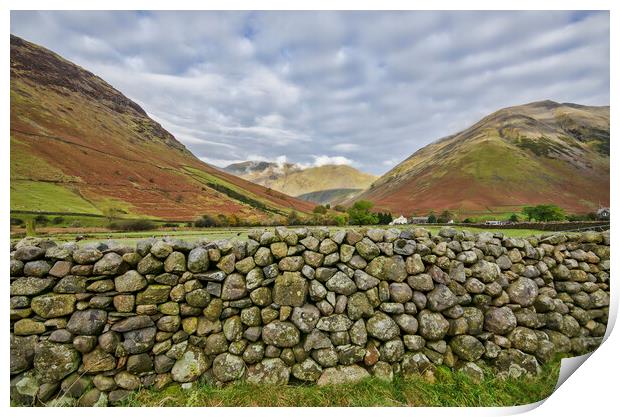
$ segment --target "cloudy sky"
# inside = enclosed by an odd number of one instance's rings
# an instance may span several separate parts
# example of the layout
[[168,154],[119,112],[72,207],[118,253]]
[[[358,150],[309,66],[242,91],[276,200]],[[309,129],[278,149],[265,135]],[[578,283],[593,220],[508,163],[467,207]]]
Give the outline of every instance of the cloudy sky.
[[485,115],[503,107],[544,99],[593,105],[609,105],[609,14],[605,12],[11,12],[11,32],[48,48],[102,77],[137,103],[204,161],[219,166],[250,159],[277,160],[306,164],[349,163],[365,171],[380,175],[427,143],[467,127]]

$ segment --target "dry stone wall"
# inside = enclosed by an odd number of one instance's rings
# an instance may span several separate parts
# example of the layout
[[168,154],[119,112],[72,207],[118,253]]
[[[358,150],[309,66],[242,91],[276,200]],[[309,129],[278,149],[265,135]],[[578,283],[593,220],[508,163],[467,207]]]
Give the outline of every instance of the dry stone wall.
[[558,353],[581,354],[599,346],[606,329],[609,300],[609,234],[592,232],[521,239],[488,232],[476,234],[444,228],[436,236],[421,228],[336,230],[278,228],[250,231],[248,241],[234,240],[187,242],[173,239],[140,241],[133,247],[102,243],[80,248],[74,243],[59,245],[47,240],[27,238],[11,248],[11,324],[10,347],[11,397],[14,404],[91,405],[117,404],[141,386],[159,389],[176,382],[186,387],[200,379],[220,384],[243,379],[255,384],[285,384],[292,382],[327,384],[354,382],[371,375],[390,380],[394,374],[432,376],[437,366],[444,365],[479,379],[484,364],[495,367],[499,378],[539,373],[540,365]]

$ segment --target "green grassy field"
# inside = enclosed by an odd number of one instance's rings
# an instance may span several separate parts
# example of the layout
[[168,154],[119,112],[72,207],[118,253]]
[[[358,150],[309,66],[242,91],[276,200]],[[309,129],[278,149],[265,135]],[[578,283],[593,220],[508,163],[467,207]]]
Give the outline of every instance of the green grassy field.
[[73,212],[95,214],[102,214],[99,209],[76,193],[65,187],[52,183],[22,180],[11,180],[10,204],[11,210],[25,210],[38,211],[61,212]]
[[406,379],[398,377],[391,383],[371,378],[356,384],[320,387],[315,385],[289,385],[281,387],[257,386],[241,383],[219,387],[206,383],[200,383],[189,389],[183,390],[177,385],[170,386],[161,391],[147,389],[139,391],[124,402],[123,406],[153,406],[157,407],[172,406],[305,406],[309,407],[348,406],[462,406],[478,407],[522,405],[537,402],[551,395],[557,382],[561,361],[557,359],[543,366],[541,374],[535,377],[524,377],[508,380],[501,380],[495,377],[491,369],[486,369],[484,380],[477,385],[462,373],[452,371],[446,367],[439,367],[434,382],[427,381],[421,377],[414,377]]
[[[128,244],[133,244],[138,240],[150,237],[172,237],[192,241],[204,238],[211,240],[234,238],[244,240],[248,238],[248,231],[254,228],[242,227],[223,227],[199,229],[183,227],[180,227],[175,230],[169,229],[159,229],[147,231],[131,232],[117,232],[113,231],[97,232],[66,232],[60,231],[55,233],[45,234],[40,234],[58,241],[73,241],[77,235],[85,235],[86,239],[80,241],[80,244],[85,244],[110,239]],[[483,229],[472,227],[462,227],[456,226],[455,228],[461,230],[467,230],[474,233],[478,233],[486,231],[499,232],[511,237],[525,237],[542,234],[541,230],[523,229]],[[439,226],[429,226],[424,227],[435,234],[442,228]],[[411,225],[404,226],[376,226],[379,227],[390,228],[394,227],[402,229],[414,227]],[[354,228],[356,226],[346,226],[344,227],[330,227],[331,230]],[[257,227],[263,229],[266,227]]]

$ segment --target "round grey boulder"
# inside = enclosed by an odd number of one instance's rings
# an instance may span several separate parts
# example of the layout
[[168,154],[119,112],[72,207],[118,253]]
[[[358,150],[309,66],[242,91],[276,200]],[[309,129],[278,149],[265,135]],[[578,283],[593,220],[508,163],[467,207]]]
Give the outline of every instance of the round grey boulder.
[[454,293],[445,285],[441,284],[437,284],[434,289],[427,294],[428,307],[432,310],[436,312],[440,312],[450,308],[456,305],[458,301]]
[[510,332],[516,327],[517,323],[516,317],[510,308],[505,306],[500,308],[492,308],[487,311],[484,318],[484,328],[493,333],[499,335],[504,335]]
[[206,272],[209,268],[209,258],[208,251],[204,248],[198,247],[191,250],[188,255],[187,260],[187,267],[190,272],[197,273]]
[[298,344],[300,340],[300,332],[293,324],[289,322],[273,321],[263,327],[262,336],[264,342],[269,345],[273,345],[279,347],[292,347]]
[[418,319],[419,327],[418,331],[421,336],[428,340],[434,341],[443,339],[450,327],[449,323],[442,314],[428,310],[423,310],[418,315]]
[[299,380],[307,382],[314,382],[320,377],[322,373],[322,369],[320,365],[316,363],[313,359],[307,357],[303,362],[293,365],[291,372],[294,377]]
[[288,382],[290,374],[290,370],[281,358],[267,358],[269,359],[264,359],[259,363],[253,365],[248,368],[246,381],[251,384],[264,385],[286,385]]
[[208,368],[208,363],[204,352],[200,349],[193,346],[189,346],[180,359],[177,360],[172,368],[171,372],[172,378],[174,381],[183,383],[197,380]]
[[513,283],[512,282],[506,291],[512,303],[515,303],[525,307],[533,305],[538,295],[538,286],[532,279],[521,277]]
[[245,363],[241,357],[227,353],[222,353],[214,359],[212,368],[214,377],[221,382],[229,382],[235,380],[242,379],[244,376],[246,371],[246,367]]
[[476,338],[470,335],[457,335],[450,342],[450,346],[453,352],[460,358],[466,361],[471,362],[478,360],[485,353],[485,349],[482,343]]
[[382,341],[393,339],[400,334],[400,330],[396,322],[389,316],[381,312],[377,312],[367,321],[366,328],[369,335]]
[[89,310],[77,311],[73,313],[67,324],[67,330],[74,334],[81,335],[98,335],[102,332],[107,320],[107,314],[104,310],[90,309]]
[[93,275],[114,275],[118,274],[123,264],[123,259],[119,254],[112,252],[105,254],[102,258],[95,263],[93,270]]
[[308,333],[314,329],[320,317],[320,312],[318,308],[312,304],[305,304],[303,307],[294,307],[291,317],[291,321],[296,325],[298,329],[305,333]]

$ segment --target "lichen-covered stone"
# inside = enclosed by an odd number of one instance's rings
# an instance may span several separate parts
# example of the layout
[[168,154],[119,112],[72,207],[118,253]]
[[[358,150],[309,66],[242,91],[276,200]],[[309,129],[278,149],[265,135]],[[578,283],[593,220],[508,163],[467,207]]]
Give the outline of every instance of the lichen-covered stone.
[[251,384],[264,385],[286,385],[289,379],[290,371],[289,367],[285,364],[283,360],[279,358],[269,358],[267,359],[263,359],[260,363],[250,366],[247,371],[246,381]]
[[349,295],[353,294],[357,289],[355,282],[345,274],[342,272],[338,271],[326,282],[326,286],[328,290],[333,291],[338,294]]
[[74,334],[81,335],[97,335],[101,333],[107,321],[107,315],[106,311],[95,309],[91,309],[87,310],[74,312],[67,324],[67,330]]
[[136,297],[136,305],[143,305],[158,304],[166,302],[170,293],[171,287],[167,285],[162,285],[154,284],[149,286],[143,291],[138,293]]
[[33,298],[31,302],[31,309],[38,315],[47,319],[58,317],[66,316],[72,313],[75,309],[76,298],[75,295],[69,294],[45,294]]
[[80,264],[90,264],[94,263],[103,257],[103,253],[96,249],[82,248],[84,249],[79,249],[73,252],[72,256],[75,263]]
[[196,273],[200,273],[208,271],[210,263],[209,254],[207,250],[201,247],[196,247],[189,252],[187,259],[187,269],[191,272]]
[[55,282],[52,278],[24,277],[15,280],[11,283],[10,290],[10,296],[19,296],[21,295],[28,296],[36,295],[44,292],[54,286]]
[[292,347],[298,344],[300,340],[300,332],[291,322],[272,321],[272,322],[264,326],[262,332],[262,339],[267,344],[279,347]]
[[511,309],[507,307],[502,307],[500,308],[491,308],[485,313],[484,322],[484,328],[489,331],[495,334],[502,335],[506,334],[513,330],[517,326],[517,321],[515,316]]
[[521,305],[523,307],[531,306],[538,295],[538,287],[532,279],[521,277],[513,283],[512,282],[506,291],[509,297],[511,302]]
[[66,344],[60,344],[44,341],[36,347],[34,359],[34,367],[42,382],[56,382],[61,380],[65,377],[78,369],[80,361],[80,353],[70,345]]
[[114,281],[116,291],[121,292],[135,292],[141,290],[147,286],[147,281],[142,274],[134,270],[130,270],[124,274],[115,278]]
[[448,321],[444,318],[442,314],[428,310],[424,310],[419,313],[417,318],[419,326],[419,332],[425,339],[433,341],[442,339],[448,332],[450,325]]
[[294,308],[291,315],[291,320],[295,325],[298,329],[304,333],[308,333],[314,329],[320,317],[320,313],[319,309],[315,306],[311,304],[306,304],[302,306]]
[[98,275],[113,275],[118,274],[121,269],[123,265],[123,260],[121,256],[113,252],[104,254],[102,258],[95,263],[93,269],[93,274]]
[[400,329],[394,320],[386,314],[378,312],[368,319],[366,327],[369,335],[383,341],[387,341],[396,337],[400,334]]
[[403,282],[407,277],[406,265],[402,257],[398,255],[389,257],[381,256],[373,258],[364,271],[381,280],[397,282]]
[[236,300],[245,297],[247,294],[247,290],[246,286],[245,279],[241,274],[234,273],[227,276],[224,281],[222,287],[222,291],[221,296],[222,300]]
[[23,273],[24,275],[34,277],[38,277],[40,278],[45,276],[50,271],[51,267],[50,263],[44,260],[37,260],[35,261],[29,261],[24,264]]
[[351,365],[347,366],[340,366],[328,368],[323,371],[320,377],[317,381],[317,385],[321,386],[328,385],[350,384],[354,384],[370,377],[369,372],[359,365]]
[[285,272],[276,278],[273,290],[272,298],[274,303],[284,306],[302,306],[305,302],[306,296],[308,289],[307,281],[299,273]]
[[434,289],[427,294],[428,308],[436,312],[441,312],[452,307],[456,305],[458,301],[456,297],[449,288],[445,285],[441,284],[437,284]]
[[314,382],[320,377],[322,373],[322,369],[320,365],[310,358],[306,358],[303,362],[293,365],[291,372],[293,376],[299,380],[307,382]]
[[468,335],[457,335],[450,342],[450,346],[453,352],[460,358],[466,361],[471,362],[478,360],[485,353],[485,349],[482,343],[475,337]]
[[185,272],[187,268],[186,265],[186,260],[185,256],[182,252],[174,251],[165,259],[164,264],[164,270],[169,273],[175,273],[179,274]]
[[238,356],[227,353],[222,353],[215,358],[213,362],[213,374],[216,379],[221,382],[228,382],[241,379],[245,376],[246,366],[242,358]]
[[112,370],[116,368],[116,360],[114,356],[109,353],[98,347],[90,352],[83,355],[82,360],[84,367],[84,371],[90,374],[94,374]]
[[207,369],[209,364],[204,353],[201,349],[191,346],[190,346],[174,364],[171,370],[172,379],[177,382],[181,382],[182,383],[196,381]]

